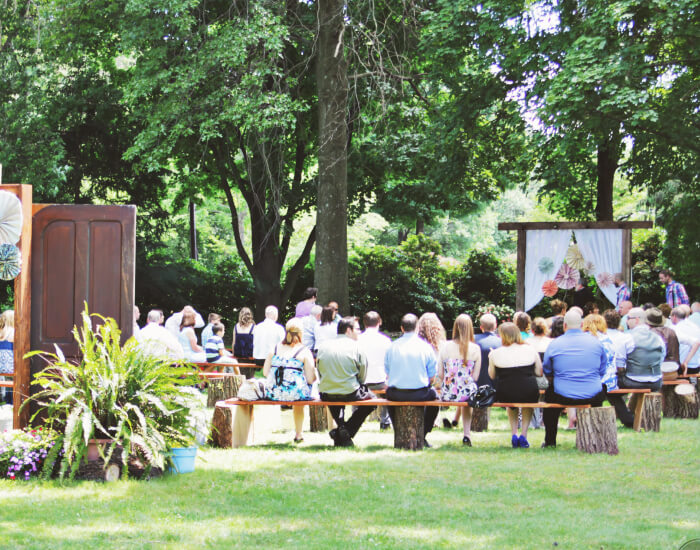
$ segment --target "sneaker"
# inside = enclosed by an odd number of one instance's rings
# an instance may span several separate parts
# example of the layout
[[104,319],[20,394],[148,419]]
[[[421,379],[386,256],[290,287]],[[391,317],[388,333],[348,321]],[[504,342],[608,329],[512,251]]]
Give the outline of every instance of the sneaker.
[[425,448],[432,448],[432,445],[430,444],[429,443],[425,438],[423,443]]
[[529,443],[526,438],[522,435],[520,435],[518,439],[518,446],[521,448],[528,448],[530,447]]
[[470,447],[472,447],[472,443],[469,437],[465,436],[464,436],[462,441],[463,445]]
[[391,426],[391,424],[389,423],[380,423],[380,430],[388,430]]
[[511,443],[513,448],[518,448],[519,446],[519,437],[516,435],[512,435]]
[[452,427],[452,423],[447,418],[443,418],[442,420],[443,424],[443,427],[447,429],[451,429]]

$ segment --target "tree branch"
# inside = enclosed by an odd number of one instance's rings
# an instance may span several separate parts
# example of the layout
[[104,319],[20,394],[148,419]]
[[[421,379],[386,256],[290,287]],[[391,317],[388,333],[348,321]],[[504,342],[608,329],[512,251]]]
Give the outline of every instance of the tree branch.
[[295,263],[287,272],[283,289],[282,290],[282,298],[281,303],[286,303],[289,299],[295,286],[300,274],[308,261],[310,257],[311,250],[315,242],[316,236],[316,228],[315,225],[309,234],[305,247]]

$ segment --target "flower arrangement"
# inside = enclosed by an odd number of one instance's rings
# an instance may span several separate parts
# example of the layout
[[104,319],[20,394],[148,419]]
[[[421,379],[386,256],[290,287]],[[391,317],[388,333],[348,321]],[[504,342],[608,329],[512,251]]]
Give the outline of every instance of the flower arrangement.
[[481,316],[487,313],[491,313],[496,317],[499,324],[503,322],[511,322],[515,311],[512,307],[505,305],[497,305],[490,303],[478,305],[475,311],[475,315],[472,317],[474,323],[478,325]]
[[40,427],[36,429],[13,430],[0,433],[0,475],[13,480],[18,479],[28,480],[32,477],[37,477],[42,470],[45,460],[57,442],[58,433],[49,429]]

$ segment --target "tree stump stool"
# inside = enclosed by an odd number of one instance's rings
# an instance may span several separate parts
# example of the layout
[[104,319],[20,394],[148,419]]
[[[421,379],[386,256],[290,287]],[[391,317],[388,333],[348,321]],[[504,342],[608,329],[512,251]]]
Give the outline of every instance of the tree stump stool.
[[310,426],[310,432],[324,432],[329,430],[327,411],[327,407],[323,406],[309,406]]
[[476,432],[484,432],[488,430],[489,419],[490,413],[490,408],[472,408],[472,416],[471,431]]
[[211,408],[215,406],[217,402],[236,397],[242,383],[245,379],[244,375],[228,375],[222,378],[212,378],[208,379],[207,399],[207,407]]
[[253,405],[231,405],[223,401],[216,403],[213,416],[211,432],[208,440],[211,445],[215,447],[225,448],[238,447],[247,445],[250,429],[253,423]]
[[646,432],[652,431],[659,432],[660,426],[662,407],[662,398],[661,393],[653,392],[654,393],[643,394],[638,397],[641,399],[640,413],[635,412],[634,426],[633,427],[637,432],[642,430]]
[[663,404],[663,413],[665,417],[674,418],[697,419],[699,415],[698,396],[692,384],[686,383],[681,383],[677,384],[665,384],[662,386]]
[[394,448],[400,449],[417,450],[423,449],[424,445],[424,407],[418,406],[396,406],[392,408],[392,419],[394,431]]
[[616,418],[614,407],[597,407],[599,408],[578,409],[577,414],[576,447],[580,450],[589,453],[606,453],[612,455],[618,454]]

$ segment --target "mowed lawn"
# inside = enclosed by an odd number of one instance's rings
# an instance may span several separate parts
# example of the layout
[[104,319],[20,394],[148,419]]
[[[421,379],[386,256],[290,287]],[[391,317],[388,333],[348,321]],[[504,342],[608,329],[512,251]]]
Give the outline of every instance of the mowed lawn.
[[306,434],[303,445],[292,445],[291,412],[262,406],[256,411],[255,446],[236,450],[200,449],[196,472],[149,482],[121,481],[114,484],[0,481],[0,548],[68,548],[72,550],[114,548],[540,548],[678,548],[686,541],[700,537],[700,421],[663,419],[661,433],[639,433],[619,428],[619,456],[587,455],[575,450],[575,433],[560,429],[558,449],[539,449],[544,430],[530,431],[531,449],[511,449],[504,411],[492,411],[491,431],[473,435],[474,448],[461,446],[461,430],[436,430],[428,438],[435,447],[421,452],[394,451],[392,432],[379,432],[377,421],[365,423],[353,449],[332,449],[327,434]]

